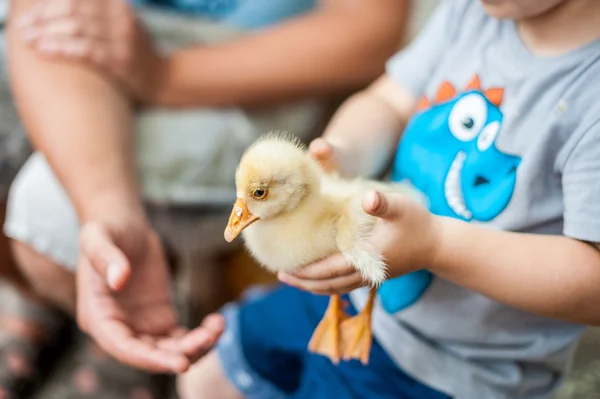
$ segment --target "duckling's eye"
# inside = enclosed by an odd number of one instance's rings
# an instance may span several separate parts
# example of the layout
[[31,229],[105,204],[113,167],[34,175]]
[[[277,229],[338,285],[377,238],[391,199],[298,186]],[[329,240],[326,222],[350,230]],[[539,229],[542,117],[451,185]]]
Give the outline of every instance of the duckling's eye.
[[264,189],[253,189],[251,193],[252,197],[257,200],[262,200],[266,198],[268,194],[268,191]]

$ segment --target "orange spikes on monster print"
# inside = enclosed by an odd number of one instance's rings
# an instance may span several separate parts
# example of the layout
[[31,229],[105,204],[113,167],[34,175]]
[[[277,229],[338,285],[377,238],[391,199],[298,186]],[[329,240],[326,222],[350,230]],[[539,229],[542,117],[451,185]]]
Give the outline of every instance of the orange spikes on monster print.
[[456,90],[452,84],[446,81],[441,85],[441,86],[437,94],[435,99],[435,103],[441,103],[451,99],[457,94]]
[[[420,99],[417,105],[417,111],[421,111],[430,107],[450,100],[456,97],[458,93],[456,89],[451,83],[444,81],[441,85],[433,101],[429,100],[425,95]],[[481,92],[491,103],[498,107],[502,104],[504,92],[504,88],[497,88],[483,89],[481,83],[479,76],[476,73],[465,88],[465,91],[473,90]]]
[[417,105],[417,109],[418,111],[423,110],[430,107],[431,106],[430,102],[426,96],[422,96]]
[[481,90],[481,83],[478,75],[476,73],[473,78],[466,87],[465,89],[468,90]]
[[484,93],[486,97],[490,102],[498,107],[500,107],[502,103],[503,98],[504,90],[503,88],[492,88],[491,89],[487,89]]

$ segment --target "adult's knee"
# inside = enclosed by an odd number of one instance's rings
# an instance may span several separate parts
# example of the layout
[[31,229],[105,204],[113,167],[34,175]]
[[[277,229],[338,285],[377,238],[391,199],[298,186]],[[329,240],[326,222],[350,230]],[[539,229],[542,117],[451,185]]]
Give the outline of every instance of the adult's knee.
[[74,273],[53,261],[46,256],[37,252],[27,244],[18,241],[12,240],[11,245],[15,260],[29,286],[37,296],[54,305],[70,313],[74,312],[76,295],[75,286],[75,278]]
[[73,274],[77,262],[79,225],[76,214],[66,193],[41,154],[34,154],[22,168],[10,188],[4,232],[11,240],[11,244],[16,263],[32,287],[43,297],[68,310],[72,310],[74,299],[74,279]]

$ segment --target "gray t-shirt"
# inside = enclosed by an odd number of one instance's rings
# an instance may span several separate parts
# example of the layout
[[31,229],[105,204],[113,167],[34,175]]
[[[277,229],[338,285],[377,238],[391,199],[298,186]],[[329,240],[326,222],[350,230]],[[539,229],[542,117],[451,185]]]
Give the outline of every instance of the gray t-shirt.
[[[399,146],[393,173],[395,179],[409,181],[428,195],[433,213],[454,217],[494,229],[541,234],[565,235],[583,241],[600,242],[600,44],[599,40],[559,57],[544,58],[533,55],[520,41],[514,21],[494,19],[486,15],[478,0],[447,0],[441,4],[424,30],[412,44],[389,61],[387,71],[392,78],[422,100],[422,106],[409,123]],[[537,316],[509,307],[425,272],[387,282],[382,288],[373,323],[376,338],[402,369],[428,385],[457,398],[550,398],[567,371],[576,340],[583,330],[583,326]],[[358,308],[365,303],[366,291],[360,290],[350,295]]]

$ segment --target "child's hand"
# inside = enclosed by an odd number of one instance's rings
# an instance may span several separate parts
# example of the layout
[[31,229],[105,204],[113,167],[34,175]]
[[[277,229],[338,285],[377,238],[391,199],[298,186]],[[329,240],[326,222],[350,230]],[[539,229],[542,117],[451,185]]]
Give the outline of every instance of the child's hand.
[[[366,195],[363,200],[363,207],[366,212],[379,218],[371,236],[374,247],[382,252],[389,268],[389,277],[394,278],[428,266],[433,264],[438,250],[440,238],[439,220],[421,205],[405,196],[397,194],[382,194],[373,192]],[[315,263],[307,266],[300,271],[292,275],[286,274],[280,274],[279,279],[283,282],[304,290],[323,295],[343,294],[365,285],[361,275],[351,266],[347,264],[343,256],[337,254]]]

